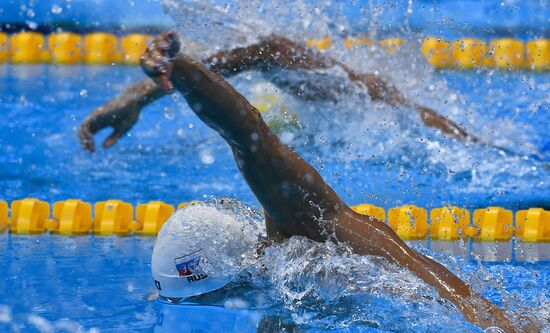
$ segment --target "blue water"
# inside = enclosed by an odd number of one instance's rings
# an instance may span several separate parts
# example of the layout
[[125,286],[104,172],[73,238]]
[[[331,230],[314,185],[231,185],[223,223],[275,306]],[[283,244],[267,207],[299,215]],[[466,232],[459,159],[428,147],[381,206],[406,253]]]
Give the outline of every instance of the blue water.
[[[10,236],[0,234],[0,270],[3,276],[0,280],[0,332],[49,332],[56,331],[83,332],[121,332],[136,331],[175,332],[271,332],[257,328],[269,325],[313,332],[325,330],[343,332],[423,331],[430,332],[442,331],[446,325],[453,325],[457,331],[474,332],[480,331],[469,324],[454,310],[435,304],[403,299],[371,290],[369,295],[360,293],[330,302],[322,310],[307,304],[297,305],[284,300],[284,293],[276,284],[248,282],[196,300],[188,306],[165,305],[150,299],[155,292],[150,271],[150,261],[153,239],[133,237],[121,238],[112,237]],[[510,308],[532,307],[539,318],[549,318],[548,285],[550,278],[550,262],[526,263],[517,261],[482,264],[484,274],[479,274],[479,265],[474,261],[440,254],[436,258],[445,263],[484,292],[492,300],[502,305],[503,291]],[[296,324],[305,319],[311,320],[311,324]],[[490,282],[482,280],[490,275]],[[304,280],[306,276],[295,277]]]
[[[514,209],[550,205],[550,140],[548,135],[550,78],[549,74],[496,72],[431,72],[416,98],[448,115],[484,140],[517,152],[509,155],[496,149],[447,140],[436,131],[418,126],[418,118],[409,110],[394,110],[370,101],[358,108],[356,104],[307,104],[292,99],[286,103],[302,120],[303,129],[290,144],[314,165],[349,205],[367,201],[387,208],[409,202],[429,208],[449,203],[471,208],[497,204]],[[289,296],[287,288],[301,290],[311,285],[329,286],[338,284],[297,276],[281,278],[276,267],[262,279],[253,278],[220,293],[196,300],[196,306],[175,307],[148,300],[154,291],[149,270],[153,238],[60,237],[47,235],[28,237],[1,234],[0,239],[0,331],[114,331],[154,331],[213,332],[271,331],[268,328],[319,331],[440,331],[453,326],[458,331],[477,331],[454,310],[436,302],[404,297],[371,286],[370,292],[340,295],[339,291],[315,289],[301,302]],[[139,69],[120,66],[93,67],[23,66],[0,65],[0,103],[3,120],[0,124],[0,199],[8,201],[32,196],[51,202],[75,197],[92,202],[115,198],[135,204],[160,199],[171,204],[220,196],[233,196],[258,209],[258,204],[239,174],[226,144],[191,113],[182,98],[168,97],[145,110],[138,125],[114,148],[90,154],[80,149],[75,131],[90,111],[123,90],[126,85],[144,77]],[[534,311],[546,319],[550,318],[547,298],[550,275],[548,260],[549,247],[499,249],[500,256],[476,243],[461,246],[454,252],[446,245],[429,244],[432,254],[498,304],[507,303],[510,308]],[[375,281],[402,275],[391,271],[368,270],[361,273]],[[253,79],[244,75],[231,80],[248,97]],[[300,261],[281,251],[271,256],[282,263]],[[411,288],[429,296],[434,292],[413,282]],[[338,296],[326,303],[319,301],[333,292]],[[102,132],[97,139],[98,144],[108,133]],[[480,269],[477,257],[484,261]]]
[[[290,144],[308,159],[349,204],[367,202],[386,207],[407,203],[434,207],[449,203],[470,207],[499,205],[513,209],[538,206],[550,207],[550,138],[547,133],[550,116],[548,98],[550,75],[516,72],[474,73],[446,72],[431,75],[436,88],[429,86],[424,94],[425,104],[433,106],[485,140],[518,152],[510,156],[491,148],[465,145],[445,138],[435,131],[418,125],[421,121],[409,110],[392,110],[379,103],[370,103],[359,109],[354,105],[321,105],[322,112],[300,102],[288,103],[302,119],[309,135],[299,136]],[[0,101],[4,121],[0,122],[0,198],[9,201],[29,196],[52,202],[74,197],[93,202],[114,198],[136,203],[159,199],[172,204],[216,196],[232,195],[258,208],[257,202],[239,174],[227,145],[191,113],[182,98],[167,97],[144,110],[136,127],[115,147],[90,154],[80,149],[76,131],[87,114],[122,91],[127,84],[145,78],[138,68],[119,67],[4,66],[0,67]],[[244,75],[232,81],[243,88],[251,84]],[[95,142],[99,145],[109,131],[103,131]],[[439,92],[441,82],[446,82],[446,90]],[[526,157],[536,151],[537,159]]]

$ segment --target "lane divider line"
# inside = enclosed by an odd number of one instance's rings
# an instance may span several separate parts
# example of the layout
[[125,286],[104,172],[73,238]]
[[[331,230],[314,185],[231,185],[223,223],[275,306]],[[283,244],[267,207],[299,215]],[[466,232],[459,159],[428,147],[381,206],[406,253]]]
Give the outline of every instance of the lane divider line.
[[[134,234],[141,236],[155,236],[169,217],[175,212],[175,207],[161,201],[153,201],[137,205],[135,211],[132,204],[119,200],[112,199],[96,203],[92,205],[79,199],[71,199],[55,202],[51,212],[49,203],[35,198],[27,198],[13,201],[10,210],[7,202],[0,200],[0,233],[7,230],[14,234],[40,234],[48,232],[68,236],[92,234],[106,236],[111,235],[126,236]],[[527,243],[550,242],[550,212],[540,208],[516,211],[515,218],[511,210],[492,206],[475,210],[472,216],[468,209],[452,206],[434,208],[428,213],[427,209],[413,205],[407,205],[391,208],[386,212],[383,208],[368,204],[362,204],[351,207],[356,213],[371,216],[382,223],[386,223],[404,240],[426,239],[429,235],[432,240],[451,241],[463,238],[471,238],[478,241],[489,242],[508,242],[514,237]],[[177,210],[199,202],[192,201],[179,204]]]

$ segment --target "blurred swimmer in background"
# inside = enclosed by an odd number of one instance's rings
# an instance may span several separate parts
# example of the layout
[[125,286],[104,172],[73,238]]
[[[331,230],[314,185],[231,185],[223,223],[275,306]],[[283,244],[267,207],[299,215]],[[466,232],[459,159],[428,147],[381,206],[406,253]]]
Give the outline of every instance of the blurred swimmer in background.
[[[509,333],[518,330],[505,311],[475,292],[463,281],[441,264],[415,251],[405,244],[388,225],[369,216],[358,214],[348,207],[312,166],[281,141],[269,128],[258,111],[219,74],[207,68],[201,63],[179,53],[180,43],[177,34],[169,31],[156,38],[142,57],[142,68],[160,88],[153,89],[159,94],[179,91],[199,118],[222,136],[231,148],[236,162],[244,178],[264,209],[265,227],[269,242],[282,242],[293,236],[302,236],[318,242],[332,242],[349,247],[355,254],[380,256],[397,265],[408,269],[426,283],[434,287],[441,297],[452,302],[467,320],[483,328],[497,326]],[[153,274],[158,283],[159,294],[166,298],[185,297],[210,291],[223,285],[226,281],[200,273],[195,276],[201,264],[200,247],[181,251],[161,250],[165,243],[158,241],[153,254]],[[297,63],[314,64],[309,66],[324,66],[309,50],[279,47],[279,43],[263,45],[267,48],[274,48],[266,55],[290,66]],[[160,239],[169,232],[172,245],[192,243],[192,237],[184,237],[186,233],[166,231],[175,223],[168,223],[167,230],[161,230]],[[168,267],[179,274],[158,276],[160,267]],[[209,285],[189,287],[202,280],[213,282]],[[189,212],[177,212],[174,218],[183,217]],[[222,229],[229,230],[231,223],[227,222]],[[262,61],[258,59],[255,66],[263,66]]]
[[[447,136],[471,142],[478,142],[479,139],[451,120],[431,109],[417,104],[404,98],[396,88],[378,75],[370,73],[364,74],[356,71],[344,63],[284,37],[273,35],[262,39],[259,43],[226,51],[220,51],[202,60],[201,64],[210,70],[227,78],[249,70],[259,71],[277,87],[301,99],[312,101],[324,100],[335,101],[355,92],[357,88],[366,90],[372,100],[381,101],[395,107],[403,107],[416,110],[425,126],[436,128]],[[89,151],[96,151],[93,136],[102,129],[112,127],[113,131],[102,144],[106,148],[111,147],[135,125],[143,108],[168,94],[148,78],[131,86],[119,96],[93,111],[82,124],[78,133],[82,146]],[[336,67],[344,71],[349,82],[344,82],[321,71]],[[298,72],[298,75],[285,75],[289,71]]]

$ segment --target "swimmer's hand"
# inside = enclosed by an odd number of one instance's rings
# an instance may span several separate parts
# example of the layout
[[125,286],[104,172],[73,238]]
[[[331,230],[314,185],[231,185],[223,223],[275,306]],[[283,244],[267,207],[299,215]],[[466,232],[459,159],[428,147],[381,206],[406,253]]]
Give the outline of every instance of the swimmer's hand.
[[459,139],[464,140],[468,140],[474,143],[478,142],[479,140],[477,137],[469,133],[457,124],[448,118],[439,114],[433,110],[422,106],[416,106],[416,109],[420,115],[422,120],[426,126],[431,127],[437,128],[443,133],[449,136]]
[[176,32],[171,31],[160,34],[151,44],[140,59],[141,66],[145,73],[149,76],[167,93],[171,92],[174,88],[170,78],[172,71],[174,61],[180,49],[180,42]]
[[108,148],[112,146],[135,125],[139,118],[140,112],[143,105],[135,100],[127,98],[123,95],[94,110],[85,120],[81,125],[78,132],[80,142],[84,149],[94,153],[96,149],[93,138],[96,133],[102,129],[109,127],[113,127],[113,132],[109,135],[103,143],[104,148]]

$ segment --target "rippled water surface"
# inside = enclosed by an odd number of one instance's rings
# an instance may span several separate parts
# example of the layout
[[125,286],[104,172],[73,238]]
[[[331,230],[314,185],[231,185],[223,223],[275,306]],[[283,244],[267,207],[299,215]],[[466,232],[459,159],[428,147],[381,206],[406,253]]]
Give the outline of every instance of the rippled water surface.
[[[120,332],[124,331],[191,332],[271,332],[286,328],[292,331],[357,331],[362,332],[407,331],[439,332],[450,326],[461,332],[481,331],[464,320],[454,307],[440,300],[435,291],[418,281],[414,276],[379,259],[355,256],[337,251],[330,245],[311,244],[301,238],[267,251],[262,271],[252,276],[245,277],[217,292],[193,299],[188,305],[170,305],[152,301],[155,291],[150,271],[153,238],[79,237],[75,238],[52,236],[16,236],[0,235],[0,262],[2,298],[0,302],[0,331],[49,332],[55,331],[84,332]],[[547,322],[550,317],[547,286],[550,279],[550,267],[547,261],[534,264],[517,261],[478,264],[475,260],[440,254],[435,258],[444,263],[493,301]]]
[[[461,101],[445,106],[437,89],[428,85],[423,101],[462,123],[465,128],[491,142],[515,151],[509,155],[496,149],[479,145],[469,145],[444,138],[436,131],[422,127],[418,116],[410,110],[394,110],[380,103],[366,102],[358,105],[341,102],[336,104],[307,104],[280,93],[288,108],[298,115],[304,130],[295,131],[289,144],[306,157],[349,204],[368,202],[387,207],[404,203],[437,206],[448,202],[468,207],[496,204],[509,207],[548,206],[550,191],[548,165],[550,143],[547,135],[549,76],[544,74],[514,72],[476,73],[430,73],[434,85],[444,84],[446,91]],[[53,201],[74,197],[94,202],[114,197],[134,203],[160,199],[173,204],[207,197],[233,195],[257,208],[257,203],[241,177],[226,144],[191,113],[182,98],[168,97],[146,108],[135,128],[113,148],[90,154],[80,148],[75,131],[89,112],[123,90],[126,85],[144,77],[138,68],[117,67],[2,66],[0,102],[5,121],[0,122],[0,185],[4,201],[31,196]],[[252,73],[240,76],[232,80],[248,98],[255,99],[255,85],[260,79]],[[105,131],[98,135],[97,144],[109,133]]]
[[[346,50],[337,42],[329,54],[360,71],[379,74],[395,84],[407,98],[444,114],[481,139],[484,144],[468,144],[446,138],[438,131],[424,127],[414,109],[394,108],[370,100],[362,90],[329,102],[304,102],[276,88],[268,81],[307,77],[316,82],[343,82],[338,68],[316,73],[244,73],[229,80],[254,104],[277,100],[264,117],[284,140],[313,164],[348,204],[372,203],[386,208],[411,202],[429,208],[451,203],[468,208],[498,205],[513,209],[550,205],[550,108],[550,76],[546,73],[494,71],[433,71],[418,54],[418,36],[404,30],[405,45],[393,55],[375,47]],[[56,331],[257,332],[346,331],[359,332],[410,331],[433,332],[448,331],[479,332],[431,289],[407,272],[377,258],[356,256],[331,244],[315,244],[299,237],[267,250],[264,258],[249,262],[234,283],[217,292],[192,299],[188,306],[173,306],[155,301],[150,269],[153,238],[22,236],[0,234],[0,331]],[[121,66],[0,66],[0,199],[8,201],[33,196],[51,202],[74,197],[93,202],[114,198],[135,204],[159,199],[172,204],[230,195],[257,209],[259,205],[241,177],[226,144],[190,111],[182,97],[168,96],[145,109],[137,126],[113,148],[90,154],[79,148],[76,131],[88,113],[122,91],[127,84],[145,78],[139,69]],[[286,1],[300,6],[278,5],[279,1],[249,1],[238,7],[208,7],[208,1],[168,1],[164,3],[186,37],[186,51],[200,57],[219,48],[246,44],[272,32],[299,39],[328,35],[337,40],[350,31],[345,19],[327,19],[326,12],[344,18],[338,7],[308,8],[303,1]],[[520,243],[440,243],[428,241],[412,245],[441,262],[491,300],[511,310],[541,319],[549,327],[550,248],[546,245],[527,245]],[[278,110],[286,110],[293,124],[279,123]],[[205,10],[209,13],[204,29],[196,21]],[[369,27],[376,33],[376,11],[372,11]],[[109,133],[105,130],[96,137],[98,145]],[[207,46],[191,50],[191,42]],[[288,22],[281,28],[279,17]]]

